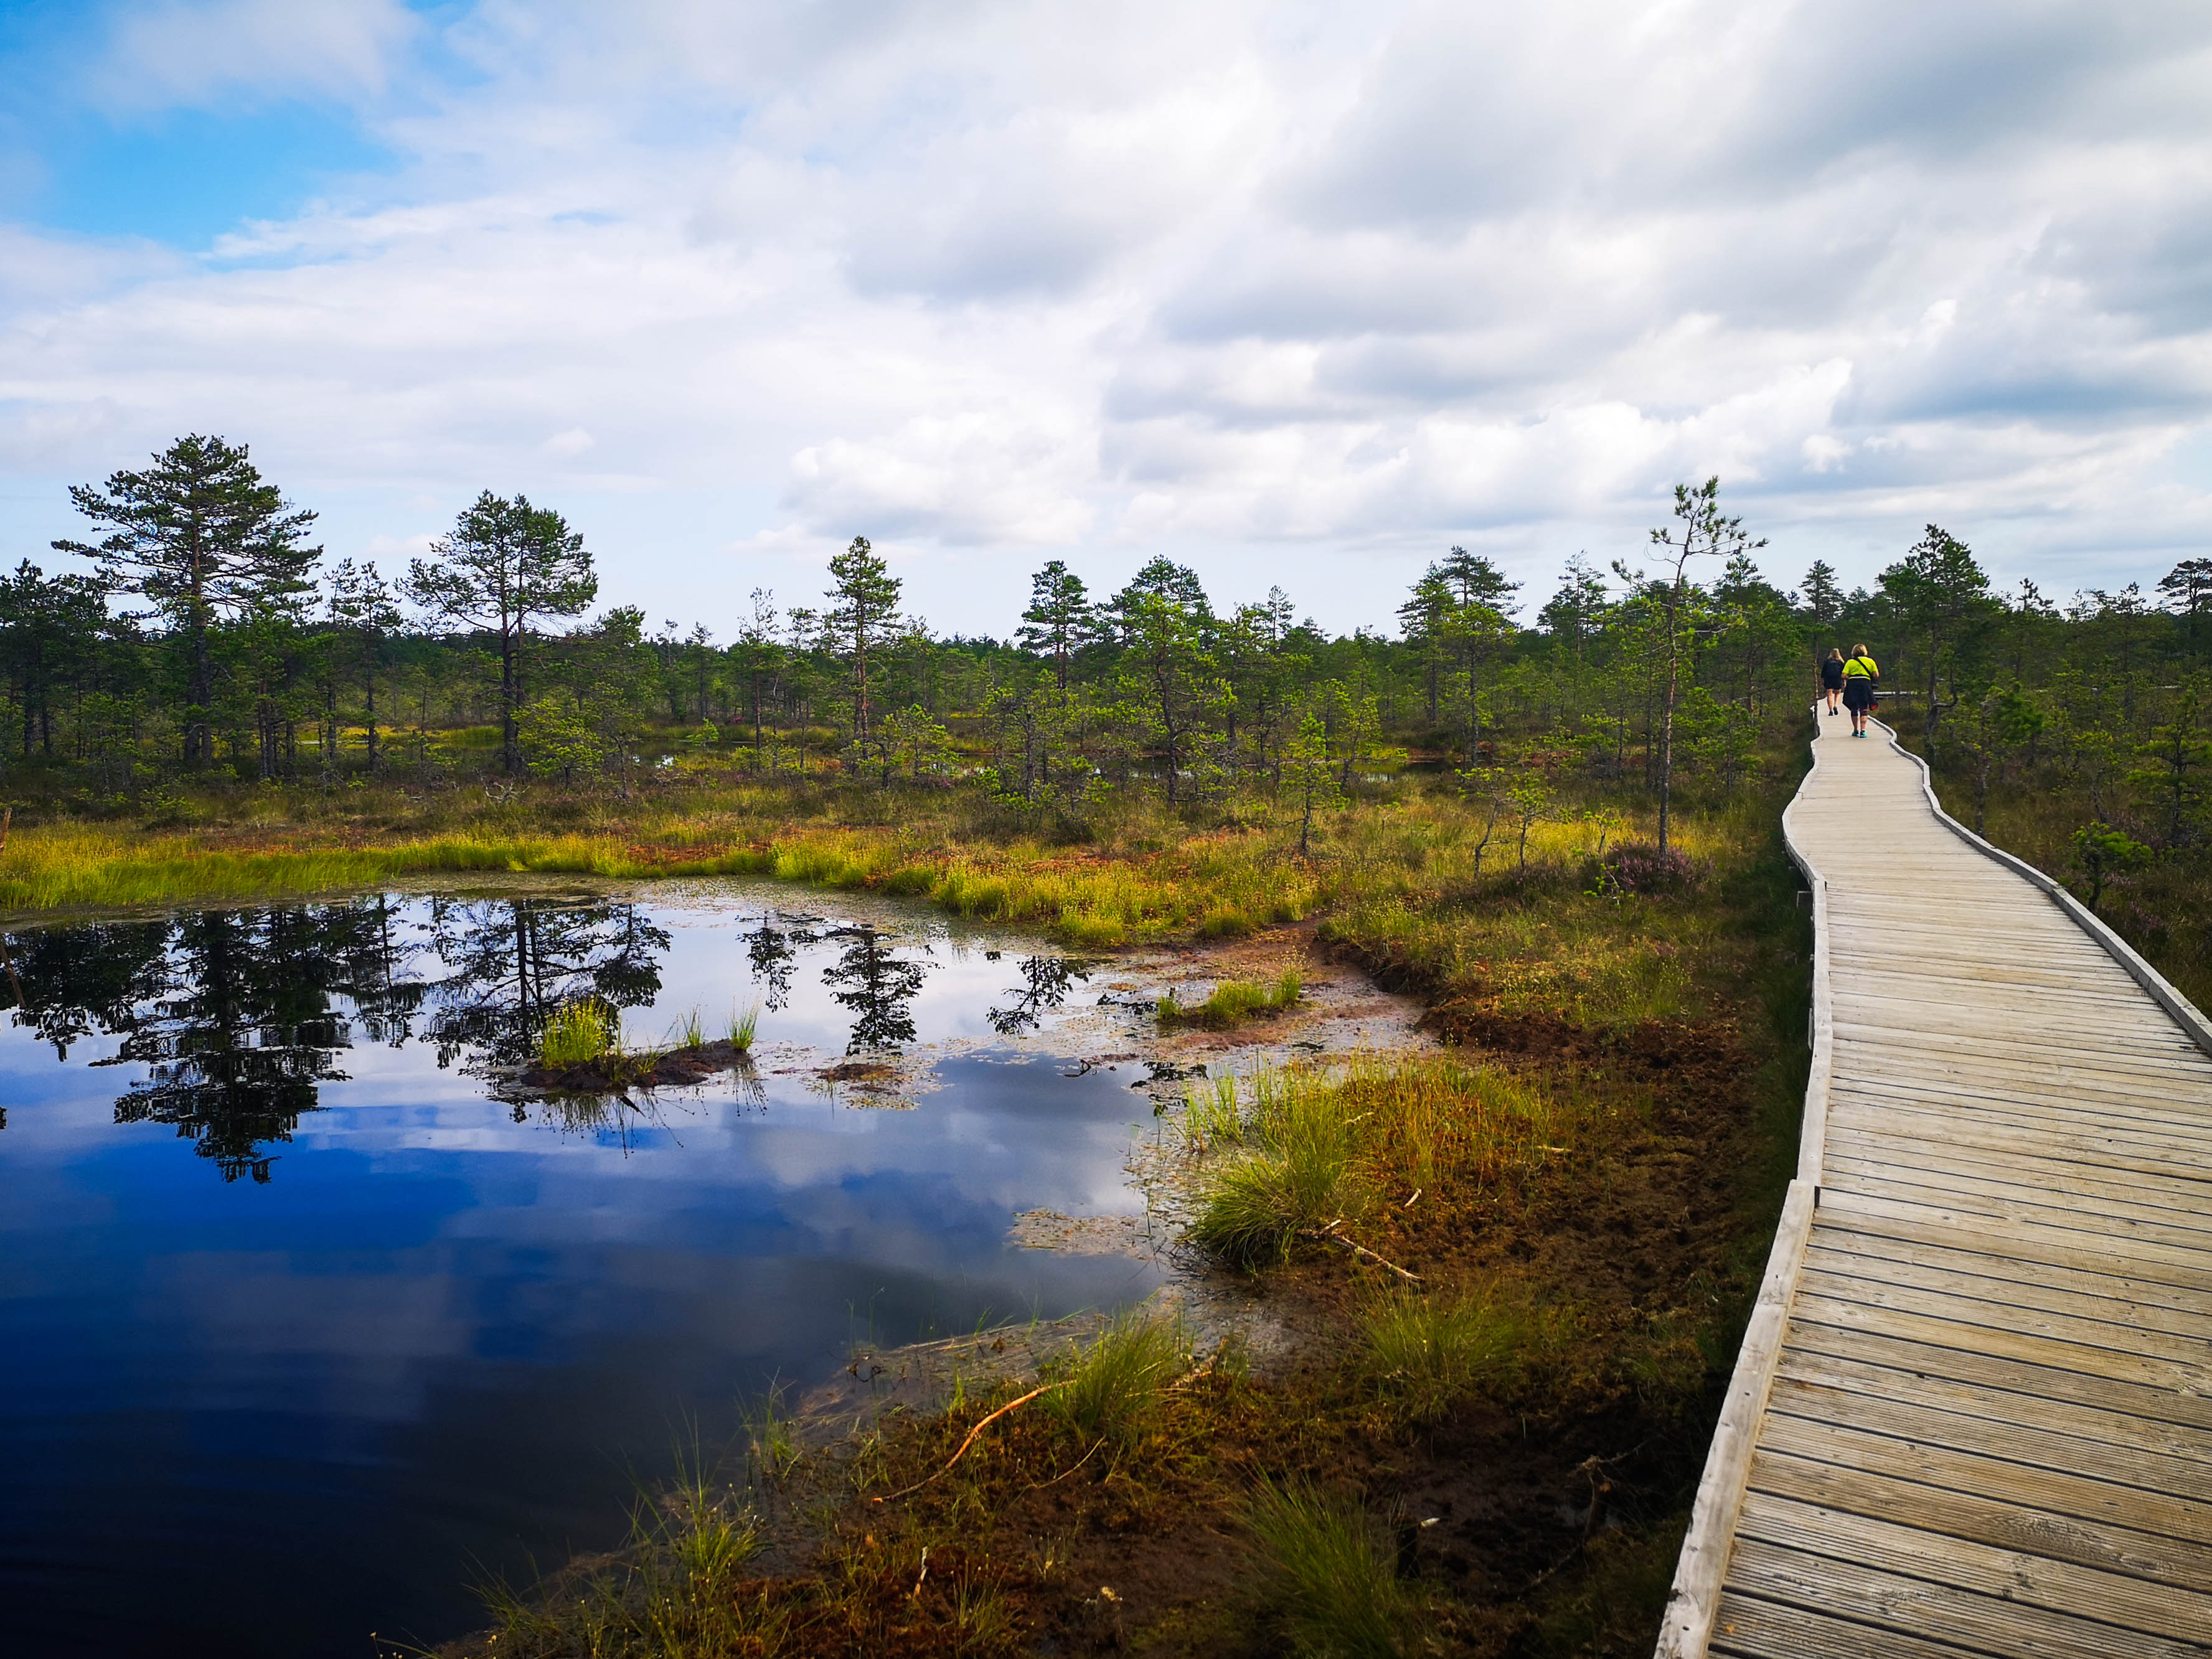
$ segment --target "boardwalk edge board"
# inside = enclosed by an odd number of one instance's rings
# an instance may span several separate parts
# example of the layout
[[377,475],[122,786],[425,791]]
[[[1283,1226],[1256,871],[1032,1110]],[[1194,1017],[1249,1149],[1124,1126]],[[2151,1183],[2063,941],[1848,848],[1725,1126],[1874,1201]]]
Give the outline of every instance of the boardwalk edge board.
[[[1799,845],[1793,823],[1803,787],[1781,817],[1785,850],[1811,889],[1814,932],[1813,983],[1808,1034],[1812,1054],[1802,1115],[1798,1176],[1789,1188],[1765,1271],[1704,1469],[1659,1636],[1656,1659],[1703,1659],[1711,1638],[1759,1427],[1775,1377],[1782,1338],[1809,1235],[1821,1174],[1834,1045],[1826,882]],[[1811,750],[1814,770],[1822,763],[1818,744]]]
[[1977,850],[2026,879],[2044,893],[2135,980],[2203,1052],[2212,1056],[2212,1024],[2136,951],[2062,884],[2036,866],[1988,842],[1947,813],[1936,795],[1928,762],[1903,745],[1893,729],[1881,726],[1893,750],[1909,759],[1918,770],[1923,793],[1937,822]]
[[[1747,1497],[1754,1449],[1774,1388],[1790,1316],[1820,1201],[1836,1034],[1832,993],[1829,884],[1801,844],[1794,819],[1805,793],[1803,785],[1781,817],[1785,849],[1810,888],[1814,934],[1808,1038],[1812,1052],[1802,1120],[1797,1177],[1789,1188],[1752,1317],[1749,1321],[1705,1463],[1656,1648],[1655,1659],[1706,1659]],[[1922,794],[1936,821],[1969,846],[2041,891],[2138,984],[2198,1049],[2212,1056],[2212,1024],[2108,926],[2051,876],[1978,836],[1945,811],[1937,799],[1926,762],[1904,747],[1892,727],[1872,721],[1918,769]],[[1814,741],[1808,784],[1821,764],[1821,744]]]

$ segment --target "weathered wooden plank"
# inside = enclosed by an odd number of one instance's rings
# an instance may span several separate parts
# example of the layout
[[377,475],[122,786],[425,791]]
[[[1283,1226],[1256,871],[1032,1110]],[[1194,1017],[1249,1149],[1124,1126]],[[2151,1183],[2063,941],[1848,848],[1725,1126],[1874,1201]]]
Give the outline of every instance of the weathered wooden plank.
[[2071,1133],[2048,1121],[2031,1127],[2017,1117],[1893,1099],[1877,1101],[1856,1091],[1832,1091],[1829,1121],[1838,1132],[1882,1136],[1899,1144],[1949,1146],[2004,1158],[2026,1160],[2031,1167],[2085,1165],[2109,1172],[2106,1179],[2142,1174],[2212,1189],[2212,1146],[2195,1151],[2171,1135],[2134,1136],[2085,1131]]
[[1854,1104],[1879,1114],[1905,1109],[1936,1115],[1940,1121],[1972,1125],[1986,1123],[2039,1134],[2077,1134],[2109,1138],[2116,1146],[2154,1153],[2168,1146],[2192,1159],[2212,1153],[2212,1112],[2201,1118],[2087,1101],[2077,1096],[2043,1099],[2021,1091],[2001,1094],[1936,1085],[1905,1087],[1892,1084],[1875,1085],[1838,1071],[1831,1087],[1831,1105]]
[[1914,1528],[1994,1549],[2014,1551],[2204,1594],[2212,1594],[2212,1553],[2190,1544],[2124,1528],[2027,1509],[2012,1503],[1875,1475],[1810,1459],[1761,1452],[1752,1470],[1753,1491],[1853,1515],[1887,1518],[1907,1516]]
[[1913,1159],[1899,1154],[1866,1158],[1850,1147],[1838,1148],[1832,1134],[1825,1164],[1826,1183],[1841,1186],[1847,1173],[1868,1181],[1927,1188],[2007,1204],[2022,1203],[2083,1216],[2090,1224],[2103,1223],[2109,1230],[2167,1238],[2183,1245],[2201,1239],[2201,1248],[2212,1249],[2212,1218],[2189,1205],[2160,1204],[2121,1196],[2120,1192],[2087,1180],[2071,1183],[1996,1178],[1947,1158]]
[[2049,1228],[2036,1224],[1940,1211],[1921,1205],[1899,1205],[1871,1196],[1837,1191],[1823,1194],[1821,1209],[1824,1221],[1890,1236],[1944,1243],[2094,1271],[2099,1263],[2140,1279],[2198,1291],[2212,1287],[2212,1262],[2204,1261],[2202,1252],[2175,1250],[2161,1245],[2083,1236],[2079,1230]]
[[1988,1659],[1988,1647],[1968,1648],[1933,1641],[1898,1630],[1851,1621],[1805,1607],[1732,1593],[1724,1598],[1711,1652],[1737,1659]]
[[[1769,1399],[1769,1421],[1783,1414],[1885,1436],[1923,1447],[1939,1447],[2131,1487],[2187,1507],[2190,1531],[2158,1528],[2200,1546],[2212,1546],[2212,1469],[2206,1463],[1955,1412],[1909,1400],[1885,1398],[1778,1375]],[[2123,1524],[2135,1524],[2122,1514],[2110,1517]]]
[[1854,1565],[1932,1581],[2017,1604],[2088,1618],[2127,1630],[2191,1642],[2212,1632],[2212,1597],[2184,1584],[2148,1583],[2131,1575],[1917,1526],[1757,1492],[1746,1499],[1741,1535],[1807,1553],[1843,1555]]
[[1990,1420],[2212,1465],[2212,1430],[2197,1429],[2037,1394],[1952,1380],[1936,1373],[1875,1364],[1795,1346],[1784,1348],[1778,1364],[1777,1376],[1891,1401],[1975,1414]]
[[2207,1650],[2201,1644],[2122,1629],[2048,1608],[2020,1606],[2002,1598],[1753,1539],[1740,1540],[1729,1587],[1741,1595],[1820,1608],[1839,1617],[1963,1645],[1974,1653],[2014,1656],[2025,1659],[2203,1659]]
[[[2105,1267],[2086,1270],[1984,1251],[1965,1243],[1932,1244],[1838,1226],[1823,1226],[1813,1233],[1810,1246],[1838,1260],[1831,1270],[1880,1277],[1892,1270],[1874,1264],[1887,1263],[1956,1277],[1962,1281],[1988,1280],[2052,1297],[2077,1297],[2090,1305],[2116,1304],[2143,1310],[2137,1317],[2157,1328],[2197,1333],[2202,1322],[2212,1322],[2212,1296],[2135,1279]],[[1975,1291],[1995,1297],[2015,1292]]]
[[2002,1078],[2017,1073],[2081,1079],[2104,1088],[2169,1089],[2184,1100],[2212,1086],[2212,1068],[2196,1050],[2110,1056],[2084,1046],[2039,1039],[2023,1030],[1968,1036],[1924,1026],[1886,1026],[1857,1016],[1840,1012],[1835,1024],[1838,1042],[1864,1042],[1887,1057],[1917,1063],[1930,1061],[1969,1069],[1985,1078]]
[[1808,1250],[1805,1267],[1826,1274],[1832,1282],[1878,1284],[1900,1290],[1958,1296],[2000,1309],[2015,1308],[2152,1333],[2179,1344],[2212,1345],[2212,1308],[2185,1310],[2085,1292],[2077,1279],[2057,1286],[2015,1277],[1966,1272],[1954,1262],[1934,1264],[1902,1260],[1893,1255],[1863,1255],[1825,1247]]
[[2030,1195],[2008,1195],[1974,1190],[1976,1184],[1932,1174],[1921,1180],[1885,1179],[1863,1173],[1829,1168],[1823,1176],[1823,1196],[1832,1193],[1838,1200],[1909,1202],[1930,1209],[1944,1209],[1962,1216],[1978,1215],[1990,1220],[2029,1224],[2080,1234],[2084,1242],[2094,1239],[2137,1249],[2157,1245],[2202,1258],[2208,1249],[2208,1236],[2197,1230],[2148,1223],[2128,1215],[2067,1207],[2057,1202],[2040,1202]]
[[1882,1030],[1910,1021],[1912,1030],[1941,1037],[1997,1035],[2024,1050],[2101,1055],[2130,1062],[2138,1057],[2178,1060],[2191,1073],[2212,1085],[2212,1063],[2159,1011],[2146,1003],[2125,1015],[2101,1008],[2091,1009],[2094,1023],[2081,1019],[2081,1009],[2067,1009],[2063,1015],[2041,1000],[1992,988],[1978,995],[1943,998],[1893,994],[1888,980],[1871,975],[1866,987],[1850,987],[1842,974],[1836,976],[1840,1001],[1846,999],[1854,1023]]
[[2130,1018],[2145,1004],[2139,988],[2122,972],[2092,985],[2067,970],[2017,963],[2001,964],[1980,962],[1964,953],[1900,967],[1890,953],[1844,948],[1839,943],[1833,955],[1838,975],[1870,974],[1893,986],[1923,988],[1929,997],[1947,999],[1956,995],[1961,987],[2015,990],[2034,1006],[2060,1008],[2072,1004],[2123,1011]]
[[2131,1115],[2143,1121],[2171,1124],[2177,1131],[2198,1132],[2212,1119],[2212,1109],[2151,1079],[2132,1078],[2125,1073],[2063,1073],[2057,1068],[1986,1066],[1978,1061],[1963,1064],[1931,1055],[1893,1054],[1860,1036],[1837,1043],[1833,1075],[1840,1080],[1873,1088],[1932,1094],[1946,1091],[1989,1097],[2042,1103],[2113,1116]]
[[2050,1042],[1992,1020],[1978,1036],[1944,1030],[1930,1022],[1905,1031],[1890,1031],[1867,1018],[1863,1007],[1841,999],[1844,1004],[1836,1023],[1838,1044],[1865,1046],[1892,1064],[1917,1068],[1936,1066],[1961,1070],[1988,1083],[2006,1084],[2024,1074],[2030,1081],[2078,1079],[2087,1085],[2124,1095],[2153,1092],[2160,1103],[2188,1114],[2212,1109],[2212,1068],[2194,1050],[2130,1051]]
[[1965,1142],[1898,1133],[1854,1124],[1830,1127],[1827,1136],[1827,1160],[1853,1162],[1869,1168],[1923,1171],[1952,1181],[1974,1181],[2060,1207],[2104,1208],[2143,1219],[2166,1220],[2198,1231],[2212,1230],[2212,1174],[2117,1168],[2087,1158],[2045,1158],[2032,1153],[2011,1154]]
[[2010,1324],[1978,1323],[1885,1305],[1858,1294],[1847,1298],[1820,1294],[1802,1285],[1793,1311],[1799,1321],[1904,1338],[1939,1346],[1963,1347],[2038,1364],[2179,1393],[2212,1392],[2212,1370],[2202,1364],[2189,1364],[2018,1329]]
[[2203,1504],[2075,1474],[2017,1463],[2009,1460],[1775,1413],[1771,1415],[1759,1449],[1829,1463],[1867,1474],[1979,1496],[1988,1499],[2172,1539],[2200,1549],[2212,1520]]

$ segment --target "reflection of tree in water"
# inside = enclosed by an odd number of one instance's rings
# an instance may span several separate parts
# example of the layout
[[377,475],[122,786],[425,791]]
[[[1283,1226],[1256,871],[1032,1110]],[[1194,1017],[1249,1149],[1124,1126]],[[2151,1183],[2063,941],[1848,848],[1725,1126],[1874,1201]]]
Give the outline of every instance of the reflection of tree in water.
[[660,954],[671,945],[671,936],[632,904],[561,906],[527,900],[434,900],[431,908],[431,947],[448,973],[430,992],[435,1007],[428,1034],[436,1043],[441,1066],[466,1052],[479,1064],[520,1063],[533,1055],[540,1030],[550,1010],[569,1000],[593,995],[619,1009],[650,1003],[660,988]]
[[429,945],[445,974],[433,981],[409,975],[422,947],[394,939],[405,922],[381,896],[343,903],[250,911],[206,911],[158,921],[33,930],[7,937],[15,976],[0,972],[0,1006],[66,1059],[73,1044],[95,1033],[121,1038],[118,1055],[95,1064],[144,1064],[150,1075],[116,1102],[117,1121],[171,1123],[229,1179],[270,1179],[270,1144],[289,1139],[301,1115],[318,1108],[320,1085],[343,1078],[336,1057],[356,1038],[397,1047],[410,1040],[427,1006],[441,1065],[471,1049],[485,1061],[520,1058],[530,1051],[548,1006],[586,993],[623,1007],[650,1001],[659,988],[659,956],[670,936],[629,905],[547,906],[531,902],[432,902]]
[[765,1006],[770,1012],[782,1011],[787,1004],[795,957],[790,936],[773,927],[765,915],[757,928],[740,935],[747,943],[749,963],[754,978],[763,987]]
[[116,1102],[117,1121],[170,1123],[228,1179],[269,1179],[268,1143],[289,1139],[301,1114],[316,1109],[319,1083],[341,1077],[334,1055],[351,1044],[352,1019],[334,1006],[334,998],[350,1000],[378,1040],[400,1040],[418,987],[402,981],[384,900],[257,912],[203,911],[159,922],[46,930],[21,936],[17,980],[0,991],[15,1008],[15,1023],[36,1029],[64,1060],[71,1042],[96,1030],[122,1037],[117,1056],[96,1064],[145,1064],[150,1075]]
[[165,956],[172,925],[160,921],[42,928],[7,936],[16,973],[11,980],[0,975],[0,1006],[14,1009],[14,1024],[35,1030],[64,1062],[76,1042],[94,1032],[113,1033],[130,1029],[137,1006],[161,994],[167,983]]
[[1020,963],[1024,985],[1010,989],[1011,1006],[990,1008],[986,1017],[996,1032],[1011,1036],[1036,1027],[1043,1013],[1060,1008],[1074,983],[1088,980],[1087,971],[1058,957],[1031,957]]
[[868,1048],[894,1048],[915,1040],[917,1030],[908,1006],[924,982],[925,970],[920,963],[900,960],[890,955],[881,937],[873,928],[859,929],[836,966],[824,970],[823,978],[837,1002],[857,1015],[846,1052],[849,1054]]

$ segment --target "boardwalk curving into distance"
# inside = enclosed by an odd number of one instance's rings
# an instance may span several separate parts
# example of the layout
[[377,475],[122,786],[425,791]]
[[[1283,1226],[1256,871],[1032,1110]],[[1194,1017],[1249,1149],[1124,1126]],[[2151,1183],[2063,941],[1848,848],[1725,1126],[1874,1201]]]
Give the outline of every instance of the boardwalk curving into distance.
[[1662,1659],[1714,1655],[1965,1659],[1966,1656],[2157,1659],[2212,1654],[2212,1027],[2078,903],[1940,814],[1919,764],[1877,726],[1854,741],[1846,716],[1820,717],[1813,769],[1784,821],[1791,852],[1813,886],[1815,921],[1814,1058],[1800,1164],[1704,1477],[1657,1651]]

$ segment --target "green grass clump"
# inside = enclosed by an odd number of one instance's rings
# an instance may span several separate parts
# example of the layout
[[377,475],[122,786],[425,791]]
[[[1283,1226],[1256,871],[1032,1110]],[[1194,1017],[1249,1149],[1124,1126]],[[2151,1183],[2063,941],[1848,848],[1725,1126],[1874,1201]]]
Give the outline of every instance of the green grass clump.
[[[1185,1237],[1228,1262],[1255,1268],[1285,1259],[1299,1236],[1361,1220],[1382,1204],[1457,1205],[1569,1155],[1591,1115],[1615,1109],[1601,1098],[1562,1101],[1522,1078],[1435,1056],[1358,1062],[1342,1071],[1302,1069],[1255,1074],[1252,1114],[1237,1120],[1238,1146],[1201,1175],[1196,1215]],[[1187,1105],[1184,1135],[1194,1152],[1224,1145],[1216,1103],[1205,1103],[1194,1118]]]
[[1243,1141],[1247,1121],[1239,1100],[1239,1081],[1234,1073],[1226,1073],[1209,1079],[1204,1086],[1193,1083],[1187,1091],[1184,1109],[1178,1132],[1187,1152],[1200,1152]]
[[1179,1320],[1134,1311],[1120,1314],[1088,1345],[1080,1348],[1063,1364],[1058,1386],[1048,1397],[1054,1413],[1085,1441],[1128,1443],[1137,1438],[1156,1413],[1165,1392],[1190,1366],[1190,1342]]
[[733,1012],[727,1030],[727,1039],[739,1052],[749,1052],[755,1041],[761,1009],[757,1003],[739,1012]]
[[1395,1573],[1395,1553],[1358,1505],[1331,1498],[1308,1481],[1294,1480],[1280,1484],[1263,1483],[1249,1502],[1245,1522],[1262,1571],[1260,1593],[1288,1653],[1307,1659],[1397,1659],[1413,1607]]
[[562,1004],[549,1016],[540,1035],[538,1058],[544,1066],[557,1066],[586,1063],[621,1053],[620,1019],[616,1010],[595,1000],[587,999]]
[[757,1592],[748,1594],[743,1569],[761,1547],[762,1528],[754,1511],[698,1474],[689,1474],[656,1504],[641,1503],[633,1512],[631,1536],[623,1548],[550,1595],[547,1585],[521,1592],[499,1581],[479,1588],[497,1628],[498,1651],[544,1656],[586,1654],[610,1659],[658,1659],[789,1650],[789,1615]]
[[1476,1394],[1507,1395],[1524,1388],[1571,1335],[1571,1321],[1560,1310],[1540,1309],[1513,1297],[1431,1298],[1407,1292],[1380,1297],[1361,1311],[1359,1332],[1361,1366],[1379,1394],[1410,1421],[1431,1421],[1463,1400]]
[[1344,1092],[1309,1078],[1280,1091],[1255,1115],[1249,1137],[1255,1144],[1213,1172],[1188,1236],[1193,1242],[1235,1265],[1255,1267],[1286,1259],[1297,1236],[1363,1213],[1371,1194],[1354,1164],[1357,1146]]
[[1226,981],[1218,984],[1204,1002],[1187,1008],[1181,1005],[1171,990],[1159,1000],[1157,1019],[1164,1030],[1184,1024],[1213,1030],[1228,1029],[1255,1016],[1279,1013],[1297,1005],[1304,990],[1302,975],[1294,969],[1285,969],[1272,985],[1249,981]]

